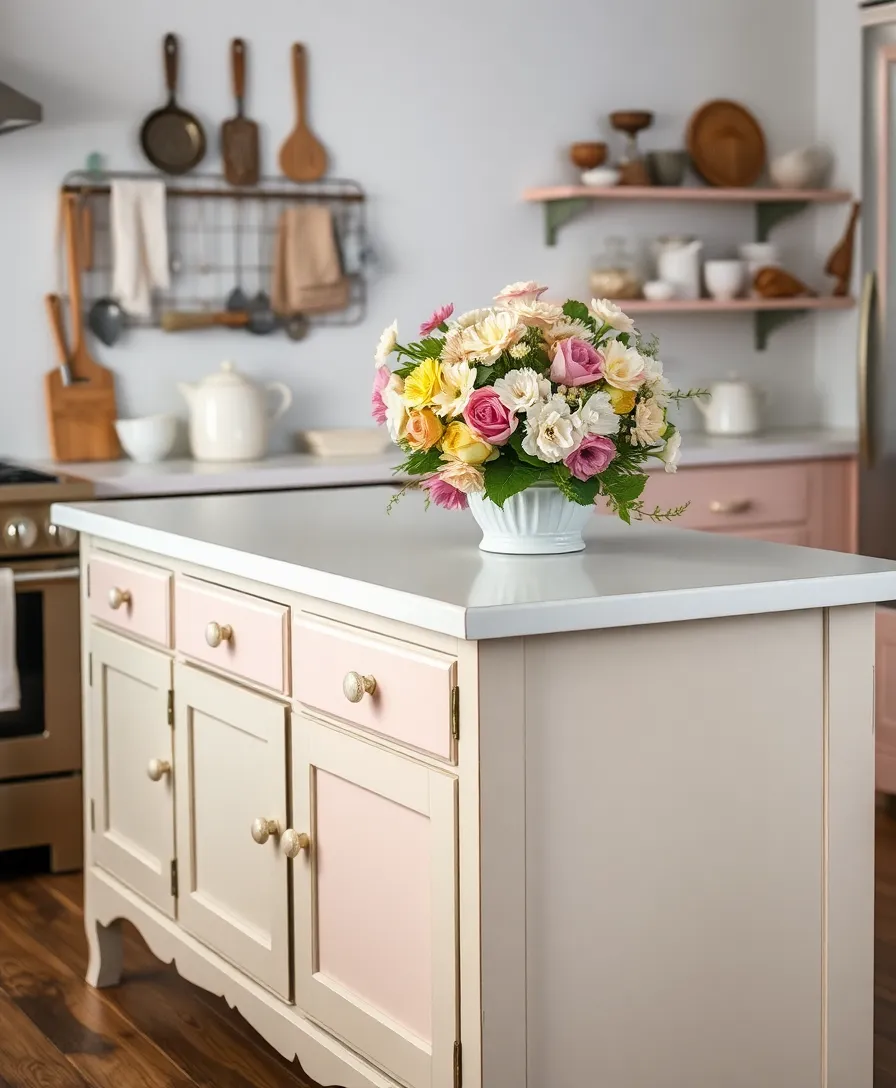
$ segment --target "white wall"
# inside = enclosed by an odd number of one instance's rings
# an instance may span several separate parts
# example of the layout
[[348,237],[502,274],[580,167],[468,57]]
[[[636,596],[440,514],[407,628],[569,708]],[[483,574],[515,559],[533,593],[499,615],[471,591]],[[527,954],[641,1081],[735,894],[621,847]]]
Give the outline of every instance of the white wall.
[[[360,328],[319,331],[302,344],[227,332],[170,338],[155,332],[134,334],[125,346],[96,351],[117,373],[122,414],[180,408],[175,380],[198,378],[228,355],[253,375],[286,380],[297,393],[289,427],[366,423],[372,346],[382,326],[395,316],[410,330],[438,303],[453,299],[462,309],[483,303],[508,280],[538,276],[556,292],[587,297],[587,272],[607,233],[644,239],[669,231],[698,230],[716,256],[752,236],[752,214],[746,209],[605,208],[566,229],[556,250],[543,247],[540,211],[518,199],[524,187],[572,176],[564,157],[569,141],[597,136],[611,108],[651,108],[658,119],[644,146],[680,146],[685,122],[698,103],[721,94],[749,103],[767,130],[771,153],[812,141],[816,121],[814,0],[627,0],[557,0],[540,8],[513,0],[387,0],[314,4],[285,0],[153,0],[80,0],[4,0],[0,17],[0,77],[45,103],[45,124],[0,140],[0,326],[4,331],[0,370],[0,451],[33,455],[47,450],[40,377],[54,359],[41,299],[57,282],[54,255],[56,192],[63,175],[96,149],[117,169],[141,166],[136,137],[142,115],[162,101],[160,42],[168,29],[180,34],[183,54],[181,99],[206,121],[213,148],[218,122],[232,112],[227,64],[229,38],[242,34],[250,45],[250,113],[263,122],[265,168],[273,171],[277,146],[293,122],[288,52],[293,39],[308,42],[312,68],[312,123],[330,149],[334,173],[359,179],[370,195],[370,218],[383,268],[371,286],[369,318]],[[657,320],[667,365],[681,383],[708,379],[734,368],[770,387],[773,421],[813,423],[824,411],[813,388],[813,323],[797,323],[779,333],[764,356],[754,354],[749,318]],[[816,231],[811,219],[779,234],[790,254],[811,245]]]

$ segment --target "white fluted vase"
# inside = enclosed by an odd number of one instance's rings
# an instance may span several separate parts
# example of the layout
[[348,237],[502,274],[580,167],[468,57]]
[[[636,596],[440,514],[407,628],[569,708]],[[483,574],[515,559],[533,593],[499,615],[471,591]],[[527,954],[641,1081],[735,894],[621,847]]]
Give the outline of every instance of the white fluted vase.
[[501,508],[480,493],[469,495],[469,507],[483,534],[480,550],[508,554],[553,554],[582,551],[586,546],[582,534],[586,525],[595,512],[593,506],[582,506],[567,499],[558,489],[551,485],[536,485],[508,498]]

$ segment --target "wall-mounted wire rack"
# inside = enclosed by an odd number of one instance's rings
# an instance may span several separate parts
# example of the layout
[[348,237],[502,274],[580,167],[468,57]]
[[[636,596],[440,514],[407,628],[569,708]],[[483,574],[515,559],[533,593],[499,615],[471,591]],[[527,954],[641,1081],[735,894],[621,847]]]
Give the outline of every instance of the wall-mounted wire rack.
[[270,293],[279,218],[286,208],[301,203],[325,204],[331,211],[342,265],[350,285],[348,305],[341,311],[307,315],[311,326],[340,326],[360,323],[366,311],[367,274],[372,258],[367,235],[365,194],[359,183],[333,177],[312,183],[295,183],[283,178],[265,178],[249,189],[230,186],[222,176],[197,174],[175,178],[149,172],[103,172],[75,171],[65,175],[62,192],[75,195],[80,209],[90,209],[79,220],[87,225],[92,237],[82,240],[81,249],[91,254],[82,271],[82,291],[86,310],[98,299],[112,296],[112,242],[110,228],[110,184],[117,178],[162,180],[166,182],[170,288],[154,294],[151,316],[144,318],[127,317],[130,327],[159,327],[162,313],[168,310],[200,312],[222,310],[227,295],[238,283],[250,298],[260,292]]

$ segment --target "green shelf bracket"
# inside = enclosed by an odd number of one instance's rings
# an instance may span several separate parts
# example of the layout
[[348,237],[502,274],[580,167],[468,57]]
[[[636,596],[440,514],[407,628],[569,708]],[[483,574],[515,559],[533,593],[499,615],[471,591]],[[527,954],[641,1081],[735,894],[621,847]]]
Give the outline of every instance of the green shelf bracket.
[[559,229],[567,224],[570,220],[583,213],[590,202],[584,198],[563,198],[565,199],[544,201],[545,223],[545,241],[548,246],[555,246]]
[[776,201],[760,202],[756,204],[756,240],[762,242],[767,241],[771,232],[776,226],[790,218],[799,214],[809,206],[809,201],[793,200],[791,201]]
[[770,335],[775,331],[809,312],[808,308],[804,309],[761,310],[754,312],[755,347],[758,352],[766,350]]

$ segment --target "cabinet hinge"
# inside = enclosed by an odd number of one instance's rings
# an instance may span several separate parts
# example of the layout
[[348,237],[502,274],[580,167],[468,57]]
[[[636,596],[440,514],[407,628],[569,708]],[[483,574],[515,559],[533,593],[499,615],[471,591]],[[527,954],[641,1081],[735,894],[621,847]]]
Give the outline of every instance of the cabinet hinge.
[[452,690],[451,697],[451,731],[453,739],[459,739],[459,687],[455,686]]
[[174,691],[169,689],[167,699],[167,723],[170,727],[174,725]]
[[95,801],[91,798],[90,805],[90,828],[92,832],[95,832]]
[[93,655],[91,651],[88,655],[88,685],[91,686],[93,685]]
[[170,893],[172,897],[177,898],[178,894],[178,871],[176,859],[172,859],[170,865]]
[[453,1076],[454,1088],[462,1088],[462,1042],[456,1041],[454,1045],[454,1053]]

